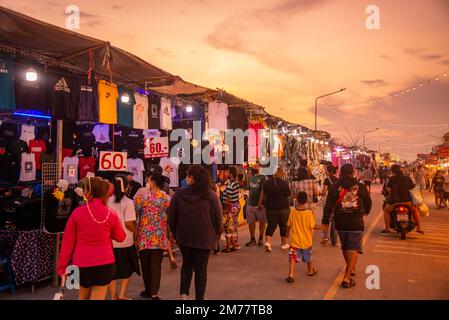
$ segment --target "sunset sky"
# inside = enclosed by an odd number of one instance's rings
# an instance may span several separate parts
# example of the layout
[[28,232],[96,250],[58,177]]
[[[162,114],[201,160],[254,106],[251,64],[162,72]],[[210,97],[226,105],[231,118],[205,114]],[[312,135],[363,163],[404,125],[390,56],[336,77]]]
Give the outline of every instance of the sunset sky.
[[[346,92],[320,100],[321,105],[353,104],[384,96],[401,89],[416,85],[426,79],[449,72],[449,1],[445,0],[246,0],[188,0],[110,1],[2,0],[2,5],[47,22],[64,27],[66,18],[65,7],[73,3],[81,9],[81,28],[78,32],[108,41],[114,45],[135,54],[157,66],[188,81],[212,88],[222,88],[231,93],[265,107],[268,112],[293,122],[313,127],[314,97],[346,87]],[[430,143],[440,143],[438,137],[449,131],[449,127],[435,127],[419,128],[394,126],[390,123],[424,124],[429,125],[444,123],[449,124],[449,75],[388,101],[364,106],[336,109],[387,122],[378,124],[352,116],[346,116],[319,108],[318,128],[327,131],[347,144],[356,130],[382,129],[367,136],[367,146],[377,149],[380,141],[382,151],[398,152],[403,159],[413,159],[413,154],[429,151]],[[368,5],[377,5],[380,9],[380,30],[368,30],[365,25],[366,16],[365,9]]]

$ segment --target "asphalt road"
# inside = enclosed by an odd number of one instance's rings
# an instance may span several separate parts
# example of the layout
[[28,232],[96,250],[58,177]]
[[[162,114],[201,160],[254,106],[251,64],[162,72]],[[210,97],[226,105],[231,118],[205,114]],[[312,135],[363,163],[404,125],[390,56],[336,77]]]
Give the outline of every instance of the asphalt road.
[[[313,258],[315,265],[319,272],[315,277],[307,277],[305,264],[296,265],[296,282],[291,284],[285,281],[288,271],[288,253],[280,248],[280,240],[277,232],[274,238],[272,253],[266,253],[262,247],[243,247],[240,251],[228,254],[212,255],[210,260],[206,298],[211,300],[220,299],[253,299],[257,300],[288,299],[418,299],[449,299],[449,209],[436,210],[430,194],[426,194],[426,201],[431,209],[430,217],[423,218],[425,236],[413,232],[408,234],[407,240],[403,241],[395,234],[381,234],[382,224],[380,185],[375,185],[372,190],[373,206],[372,212],[365,220],[366,228],[364,254],[360,256],[355,279],[358,285],[350,289],[341,289],[340,284],[342,275],[343,259],[339,248],[328,246],[324,247],[320,245],[321,231],[315,231]],[[164,259],[160,295],[162,299],[177,299],[179,294],[180,269],[170,270],[167,259]],[[20,288],[16,295],[1,292],[0,299],[52,299],[56,290],[47,283],[38,285],[34,294],[29,287]],[[379,288],[368,289],[365,283],[370,274],[365,273],[368,266],[377,266],[379,271]],[[129,290],[129,296],[134,299],[140,299],[139,293],[143,288],[141,277],[133,277]],[[240,228],[240,241],[243,245],[248,239],[248,229],[245,225]],[[66,299],[76,299],[76,292],[71,292],[66,295]],[[321,210],[317,210],[317,223],[321,222]],[[181,257],[177,255],[178,264],[181,265]],[[195,293],[192,284],[191,294]]]

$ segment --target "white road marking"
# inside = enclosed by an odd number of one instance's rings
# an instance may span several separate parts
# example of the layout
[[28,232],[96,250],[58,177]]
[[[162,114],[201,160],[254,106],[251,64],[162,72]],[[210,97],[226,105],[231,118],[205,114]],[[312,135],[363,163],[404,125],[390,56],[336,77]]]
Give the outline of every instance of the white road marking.
[[405,249],[418,251],[433,252],[447,253],[449,256],[449,250],[429,249],[428,247],[427,249],[421,248],[415,248],[409,247],[407,248],[394,246],[386,245],[377,245],[376,243],[375,247],[387,248],[394,249]]
[[428,257],[440,258],[445,259],[449,259],[449,256],[435,255],[423,254],[407,252],[395,251],[384,250],[380,250],[374,249],[373,252],[386,253],[402,254],[409,255],[421,256]]
[[413,243],[413,244],[396,241],[390,241],[378,240],[377,243],[383,243],[400,245],[413,246],[418,246],[433,247],[444,248],[448,248],[449,251],[449,249],[448,245],[439,245],[431,244]]

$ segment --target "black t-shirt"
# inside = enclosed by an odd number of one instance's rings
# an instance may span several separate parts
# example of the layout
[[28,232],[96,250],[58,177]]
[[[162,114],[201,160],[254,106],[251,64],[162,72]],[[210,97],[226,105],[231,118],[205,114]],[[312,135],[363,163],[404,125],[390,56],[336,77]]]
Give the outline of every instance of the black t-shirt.
[[77,91],[78,97],[77,120],[82,121],[98,121],[99,117],[98,102],[97,82],[92,78],[89,85],[87,77],[84,77],[76,79],[77,84],[75,86]]
[[337,177],[333,176],[334,177],[326,178],[325,180],[323,184],[324,184],[324,186],[330,187],[332,185],[338,183],[339,179]]
[[60,119],[72,120],[76,120],[77,101],[77,97],[74,77],[66,75],[60,75],[49,71],[47,72],[46,91],[47,91],[46,104],[49,107],[50,113],[53,117]]
[[160,129],[160,119],[159,115],[160,109],[160,98],[156,96],[150,95],[149,98],[148,118],[149,122],[149,128],[152,129]]
[[443,190],[444,180],[445,180],[444,177],[440,176],[436,176],[432,179],[432,183],[434,186],[434,191],[441,191]]
[[265,198],[265,208],[268,210],[279,210],[288,209],[290,206],[289,197],[291,196],[291,192],[290,187],[287,181],[277,178],[271,178],[263,185],[263,190]]
[[46,81],[47,75],[42,67],[36,66],[31,67],[37,72],[37,81],[30,81],[26,80],[26,73],[30,66],[17,63],[14,67],[14,85],[16,104],[16,109],[26,109],[39,110],[48,113],[48,108],[46,105]]
[[399,202],[408,202],[412,201],[409,191],[415,187],[415,186],[410,178],[410,177],[403,175],[398,175],[391,177],[387,185],[387,187],[392,189],[392,192],[397,192],[397,193],[399,197]]
[[244,132],[247,130],[248,126],[248,122],[246,114],[243,108],[231,107],[228,110],[228,116],[227,121],[229,130],[230,129],[240,129],[244,131]]
[[128,191],[126,195],[128,198],[133,199],[138,190],[143,186],[138,182],[133,180],[132,179],[129,183],[129,187]]

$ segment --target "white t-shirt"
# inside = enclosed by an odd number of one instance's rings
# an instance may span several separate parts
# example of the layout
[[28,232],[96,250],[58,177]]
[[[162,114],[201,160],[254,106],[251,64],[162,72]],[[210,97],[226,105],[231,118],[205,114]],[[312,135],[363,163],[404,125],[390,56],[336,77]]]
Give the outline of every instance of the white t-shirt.
[[129,199],[128,197],[124,196],[119,203],[115,203],[115,195],[112,195],[108,201],[108,205],[111,209],[117,213],[119,217],[123,227],[125,231],[126,237],[123,242],[119,243],[113,240],[113,244],[114,248],[127,248],[133,246],[134,242],[133,233],[125,227],[125,222],[136,221],[136,214],[133,200]]
[[76,157],[67,157],[63,159],[62,168],[63,166],[63,179],[70,183],[70,184],[74,184],[78,183],[78,165],[79,159]]
[[21,127],[21,131],[20,140],[22,140],[26,142],[28,146],[30,140],[34,140],[35,138],[35,127],[31,125],[29,125],[23,124]]
[[22,153],[21,156],[21,165],[20,176],[19,181],[25,182],[32,181],[36,180],[36,166],[35,157],[33,153]]
[[159,164],[163,169],[163,175],[167,176],[170,180],[170,185],[168,185],[172,188],[178,188],[179,186],[179,177],[178,172],[180,161],[176,158],[172,158],[162,157]]
[[127,163],[127,170],[132,173],[133,179],[134,180],[142,185],[144,185],[144,174],[145,168],[142,159],[136,158],[128,158]]
[[157,129],[146,129],[148,130],[144,130],[143,133],[145,138],[154,138],[159,137],[161,136],[161,132]]
[[94,128],[92,133],[95,137],[97,143],[108,143],[110,142],[109,135],[109,125],[107,124],[97,124]]
[[209,129],[216,129],[220,131],[226,131],[227,127],[228,107],[227,103],[223,103],[218,101],[213,101],[215,102],[210,102],[208,106],[208,113]]
[[171,105],[171,101],[167,99],[161,97],[160,123],[160,126],[162,130],[172,130],[172,118]]
[[134,96],[135,98],[135,103],[133,111],[133,127],[137,129],[148,129],[148,98],[146,95],[142,95],[137,93],[136,92]]

